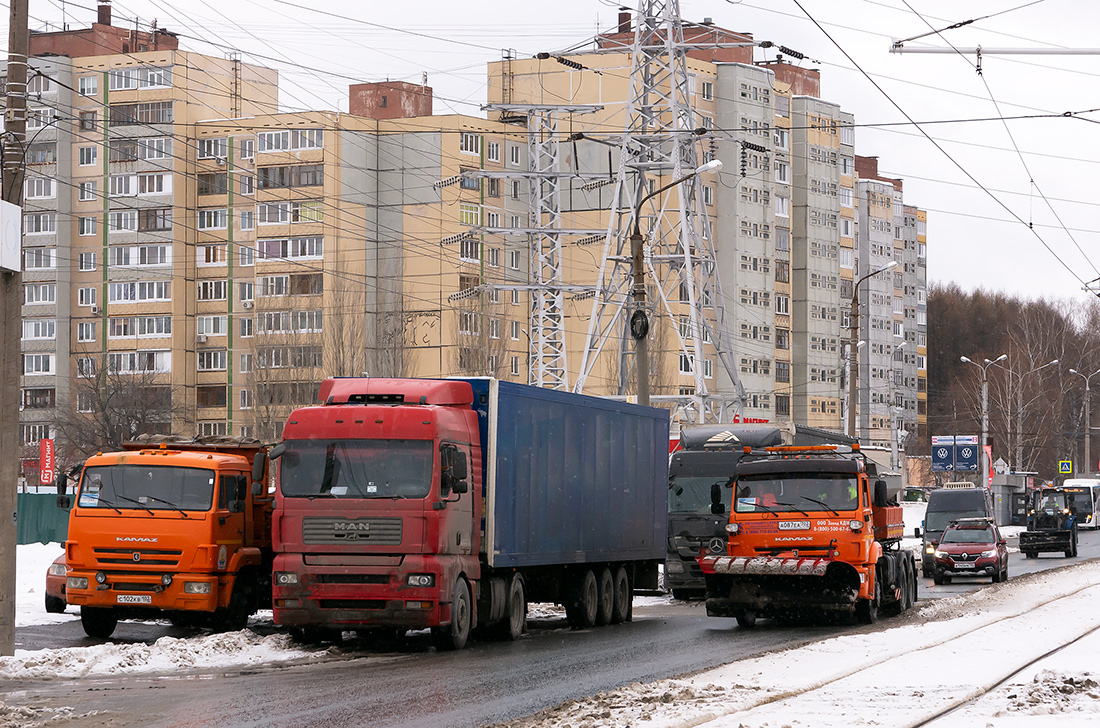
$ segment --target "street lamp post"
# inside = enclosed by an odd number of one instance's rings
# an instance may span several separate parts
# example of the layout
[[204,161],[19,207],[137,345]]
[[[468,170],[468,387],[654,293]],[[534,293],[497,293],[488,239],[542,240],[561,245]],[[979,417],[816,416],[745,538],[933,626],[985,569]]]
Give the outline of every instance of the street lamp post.
[[1082,377],[1085,381],[1085,416],[1086,420],[1085,427],[1084,459],[1086,468],[1085,476],[1092,472],[1090,448],[1091,430],[1090,389],[1090,381],[1093,376],[1100,373],[1100,369],[1087,376],[1071,368],[1070,372]]
[[640,217],[641,209],[645,202],[659,194],[702,173],[718,171],[723,167],[721,160],[715,159],[700,166],[693,171],[657,189],[641,198],[637,204],[634,213],[634,227],[630,238],[632,262],[632,297],[634,310],[630,318],[630,333],[635,342],[635,349],[638,404],[648,406],[650,402],[650,392],[648,350],[649,320],[645,311],[646,302],[643,236],[640,229]]
[[1047,363],[1034,368],[1018,375],[1017,404],[1015,421],[1016,437],[1016,447],[1015,451],[1016,457],[1016,472],[1023,472],[1023,451],[1022,432],[1023,410],[1024,406],[1023,401],[1023,377],[1029,374],[1037,372],[1045,368],[1059,363],[1059,359],[1055,359]]
[[983,487],[988,487],[988,477],[990,465],[986,447],[988,440],[988,378],[987,374],[989,366],[1007,359],[1007,354],[1002,354],[996,360],[984,359],[984,366],[965,356],[960,357],[961,361],[977,366],[982,372],[981,386],[982,422],[981,448],[982,460],[982,481]]
[[856,348],[856,343],[858,335],[858,309],[859,287],[864,281],[876,275],[893,269],[898,266],[898,261],[893,261],[881,268],[870,272],[857,280],[854,287],[849,319],[849,341],[848,354],[849,358],[848,387],[848,411],[847,434],[858,439],[858,432],[856,428],[856,411],[858,403],[857,396],[856,379],[858,371],[858,358]]

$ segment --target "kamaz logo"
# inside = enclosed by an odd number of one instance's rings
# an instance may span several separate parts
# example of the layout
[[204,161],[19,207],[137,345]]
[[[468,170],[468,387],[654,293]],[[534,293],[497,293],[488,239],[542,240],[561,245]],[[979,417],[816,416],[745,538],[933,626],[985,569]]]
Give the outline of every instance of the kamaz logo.
[[774,539],[778,542],[812,541],[812,537],[781,537]]
[[333,524],[334,531],[341,532],[351,532],[370,531],[370,524],[367,522],[337,522]]
[[116,542],[139,542],[155,543],[159,540],[155,537],[116,537]]

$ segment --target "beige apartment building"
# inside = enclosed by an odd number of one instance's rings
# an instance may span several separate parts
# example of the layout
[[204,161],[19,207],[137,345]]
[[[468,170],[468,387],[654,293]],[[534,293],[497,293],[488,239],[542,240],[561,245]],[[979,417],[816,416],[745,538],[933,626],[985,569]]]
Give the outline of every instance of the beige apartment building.
[[[595,51],[570,56],[583,70],[538,58],[490,63],[488,117],[431,114],[431,88],[401,82],[353,85],[347,113],[324,111],[280,113],[276,71],[179,50],[172,34],[119,32],[107,16],[89,30],[32,35],[32,85],[25,213],[23,438],[28,476],[42,437],[58,437],[60,454],[101,434],[91,423],[108,407],[125,413],[131,430],[275,438],[291,407],[313,401],[319,380],[332,375],[412,376],[489,375],[528,383],[540,276],[536,240],[559,242],[565,378],[572,387],[586,344],[613,195],[618,150],[608,141],[623,129],[630,68],[629,32],[607,35]],[[858,246],[852,116],[820,98],[819,75],[782,61],[754,64],[750,48],[692,52],[687,64],[701,160],[720,157],[726,168],[701,180],[700,212],[710,220],[734,365],[746,392],[745,420],[790,421],[843,431],[845,309],[865,252]],[[684,288],[672,277],[652,283],[651,300],[661,300],[651,337],[653,394],[692,396],[698,366],[712,392],[731,392],[732,384],[707,331],[692,331]],[[539,187],[523,105],[560,104],[576,107],[558,116],[560,173],[558,235],[531,209]],[[904,206],[894,255],[905,259],[902,321],[923,362],[924,212]],[[592,369],[585,393],[632,396],[635,387],[615,341]],[[749,36],[698,25],[693,34],[725,41]],[[913,359],[913,421],[923,420],[923,400]],[[662,217],[644,217],[646,227],[676,223],[675,194]],[[701,362],[683,353],[697,335]]]

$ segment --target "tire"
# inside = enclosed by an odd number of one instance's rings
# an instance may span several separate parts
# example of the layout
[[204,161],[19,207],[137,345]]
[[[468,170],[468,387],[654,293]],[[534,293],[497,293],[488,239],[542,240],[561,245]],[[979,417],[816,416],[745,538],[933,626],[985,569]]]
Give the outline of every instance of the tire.
[[614,584],[610,568],[604,567],[598,571],[598,607],[595,624],[599,626],[607,625],[611,623],[614,603]]
[[632,606],[633,596],[627,571],[622,565],[615,570],[613,577],[614,593],[611,623],[615,624],[630,621],[632,617]]
[[82,626],[87,636],[99,639],[109,639],[117,626],[118,618],[114,610],[110,608],[93,607],[81,606],[81,620]]
[[694,593],[690,589],[672,589],[671,593],[673,598],[682,601],[689,601]]
[[1001,575],[1001,579],[1002,583],[1007,582],[1009,578],[1008,563],[1007,558],[1005,564],[1005,565]]
[[1037,558],[1038,554],[1034,551],[1025,551],[1024,554],[1027,559],[1032,559]]
[[431,631],[434,644],[439,651],[461,650],[466,646],[470,634],[472,617],[470,591],[464,579],[460,578],[456,582],[453,593],[451,605],[451,621],[449,625],[432,627]]
[[912,608],[916,605],[918,598],[918,585],[916,573],[916,568],[914,563],[910,563],[909,568],[909,572],[911,577],[910,590],[907,609]]
[[526,630],[526,601],[524,584],[521,576],[515,575],[510,581],[506,598],[504,619],[492,626],[492,638],[502,641],[514,641],[520,638]]
[[64,613],[67,605],[64,599],[50,595],[45,596],[45,611],[48,613]]
[[239,631],[247,628],[248,619],[253,612],[252,586],[247,577],[238,577],[235,581],[233,591],[230,597],[228,606],[221,610],[215,621],[216,628],[220,631]]
[[874,585],[874,595],[869,599],[858,600],[856,606],[856,616],[859,621],[865,624],[874,624],[879,620],[880,597],[882,589],[881,586],[881,581],[877,575],[878,571],[876,568],[876,577]]
[[736,620],[739,627],[746,630],[755,628],[757,619],[756,612],[748,611],[737,615]]
[[579,576],[575,576],[569,589],[569,593],[565,607],[568,621],[571,628],[579,630],[594,627],[598,609],[598,586],[595,575],[590,569],[586,569]]
[[933,572],[933,581],[935,585],[942,585],[946,583],[942,574],[938,572]]

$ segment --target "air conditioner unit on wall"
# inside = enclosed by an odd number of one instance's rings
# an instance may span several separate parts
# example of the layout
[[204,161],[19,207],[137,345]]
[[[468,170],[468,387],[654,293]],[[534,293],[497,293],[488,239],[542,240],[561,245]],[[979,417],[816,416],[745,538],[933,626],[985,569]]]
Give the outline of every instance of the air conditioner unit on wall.
[[196,342],[199,344],[205,344],[207,341],[207,336],[204,334],[198,334],[196,338]]
[[246,300],[242,302],[242,307],[246,309],[251,309],[254,305],[254,301],[250,300]]
[[99,312],[99,307],[96,305],[92,305],[90,308],[90,313],[93,315],[97,315]]

